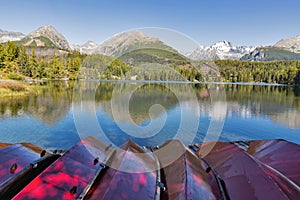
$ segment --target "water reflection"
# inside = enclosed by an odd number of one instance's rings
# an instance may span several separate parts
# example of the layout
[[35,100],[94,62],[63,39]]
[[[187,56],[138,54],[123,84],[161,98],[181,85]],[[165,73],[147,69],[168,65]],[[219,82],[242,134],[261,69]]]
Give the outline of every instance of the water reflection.
[[[185,94],[184,90],[180,88],[183,84],[174,84],[182,94],[188,107],[193,108],[198,103],[200,104],[200,112],[198,115],[207,113],[210,117],[222,120],[225,117],[222,112],[222,108],[227,107],[227,116],[237,115],[243,118],[248,118],[262,116],[268,116],[276,122],[285,125],[290,128],[295,128],[300,127],[300,98],[296,96],[292,87],[275,86],[243,85],[221,85],[225,87],[226,95],[226,102],[222,101],[217,101],[211,102],[210,92],[215,90],[208,90],[207,85],[197,84],[193,85],[193,88],[198,98],[198,102],[191,101],[190,96],[184,96]],[[163,87],[161,84],[149,83],[136,90],[131,97],[130,112],[133,121],[138,124],[149,120],[149,110],[152,105],[156,104],[160,104],[168,110],[179,105],[175,95],[167,87]],[[100,103],[99,106],[102,106],[105,111],[112,116],[110,101],[111,99],[113,90],[118,83],[100,83],[98,90],[97,89],[95,100]],[[120,98],[118,102],[118,109],[125,112],[127,109],[122,102],[122,92],[119,93]],[[130,90],[130,83],[122,84],[124,86],[121,91]],[[122,116],[118,119],[125,121]]]
[[[271,134],[275,132],[282,133],[293,134],[300,129],[300,101],[299,90],[291,87],[250,85],[214,85],[194,84],[190,85],[197,100],[193,99],[186,91],[186,84],[172,83],[144,83],[136,88],[137,83],[103,82],[86,81],[82,83],[79,90],[74,92],[82,92],[81,99],[73,99],[73,82],[49,82],[46,87],[42,88],[38,94],[19,98],[0,98],[0,142],[20,142],[26,140],[34,143],[35,136],[29,134],[40,134],[36,143],[43,146],[50,147],[58,146],[65,147],[67,142],[67,147],[72,146],[79,138],[74,136],[76,132],[72,110],[72,101],[75,106],[82,107],[85,113],[96,112],[99,122],[111,133],[109,137],[122,141],[128,139],[125,133],[119,134],[120,130],[116,124],[120,123],[130,129],[132,125],[138,125],[146,128],[152,121],[156,127],[165,120],[166,126],[163,136],[149,137],[149,143],[159,140],[172,139],[174,133],[179,126],[178,116],[185,112],[186,116],[195,116],[201,118],[196,139],[201,140],[211,120],[227,120],[221,139],[234,140],[238,135],[242,135],[249,130],[247,138],[251,138],[255,131],[262,134],[252,138],[268,138],[265,134]],[[226,100],[218,97],[220,88],[224,88],[226,92]],[[118,117],[114,117],[112,107],[112,98],[118,112]],[[129,105],[123,102],[128,98],[128,92],[132,91],[132,87],[136,87],[130,96]],[[152,109],[154,105],[159,105],[164,109]],[[65,138],[66,134],[68,138],[58,141],[57,137]],[[176,88],[177,95],[169,88]],[[32,128],[24,129],[29,123]],[[179,110],[180,105],[184,107],[184,111]],[[130,118],[126,115],[125,111],[129,111]],[[213,90],[215,100],[211,100]],[[42,134],[45,132],[50,133],[51,136]],[[275,127],[284,127],[278,131]],[[255,130],[251,126],[256,123]],[[17,137],[19,131],[22,137]],[[87,130],[86,135],[91,134]],[[97,88],[93,87],[96,82]],[[179,94],[181,99],[176,98]],[[223,114],[225,109],[227,113]],[[85,102],[83,107],[82,102]]]
[[[161,105],[164,109],[168,110],[177,105],[178,101],[175,95],[169,88],[164,86],[160,84],[136,84],[120,83],[118,84],[114,84],[114,87],[110,87],[111,91],[109,92],[112,93],[114,88],[114,106],[118,113],[118,114],[114,119],[120,122],[129,122],[137,124],[142,124],[150,119],[150,115],[149,111],[152,106],[157,105]],[[101,106],[103,107],[104,111],[113,116],[111,102],[111,94],[110,97],[107,101],[102,101]],[[163,114],[163,109],[157,109],[151,112],[153,120]],[[95,94],[95,99],[103,99],[101,94],[103,93],[99,92]],[[99,84],[99,89],[103,88],[103,84]],[[130,117],[126,115],[129,110]],[[129,99],[128,106],[125,102]]]
[[[226,91],[227,111],[227,115],[231,116],[234,113],[244,118],[263,115],[269,116],[272,120],[292,128],[300,127],[300,99],[298,95],[299,91],[291,87],[275,86],[262,86],[256,85],[252,86],[244,85],[223,85]],[[72,100],[73,82],[50,82],[36,95],[19,98],[0,98],[0,113],[2,118],[6,118],[29,115],[44,122],[45,124],[53,125],[67,114],[70,109]],[[150,119],[149,110],[154,104],[159,104],[167,110],[171,109],[179,105],[175,94],[170,91],[168,84],[147,83],[136,89],[130,98],[129,109],[131,117],[134,123],[141,124]],[[93,110],[96,102],[96,107],[102,107],[105,112],[112,116],[111,104],[112,94],[115,88],[117,99],[116,104],[120,112],[129,110],[124,107],[125,92],[132,90],[132,85],[137,83],[100,82],[97,86],[95,97],[91,102],[91,106],[85,109]],[[219,110],[226,106],[224,102],[215,102],[211,105],[210,92],[205,84],[196,84],[192,86],[200,104],[200,113],[210,113],[212,118],[223,118],[223,114],[218,114]],[[173,84],[181,94],[186,102],[187,106],[193,108],[197,102],[191,101],[191,99],[184,90],[185,84]],[[123,122],[127,120],[125,113],[117,118]],[[90,82],[85,82],[83,87],[88,91]],[[155,112],[154,118],[158,117],[163,113]]]
[[[243,118],[265,115],[270,117],[271,119],[288,127],[293,128],[300,127],[300,102],[299,91],[291,87],[276,86],[244,85],[222,85],[225,89],[226,93],[227,109],[227,115],[231,116],[235,114]],[[50,82],[36,95],[26,96],[22,98],[0,98],[0,117],[7,119],[12,117],[29,115],[49,125],[53,125],[65,116],[71,108],[73,87],[73,82]],[[130,97],[129,110],[133,123],[140,124],[150,119],[149,110],[154,104],[159,104],[167,110],[177,107],[179,102],[174,93],[169,89],[171,84],[143,83],[142,86],[137,88]],[[124,106],[125,94],[132,90],[132,86],[138,84],[136,83],[99,82],[97,86],[96,92],[90,91],[96,96],[90,103],[90,107],[86,107],[87,110],[92,110],[96,107],[100,107],[108,114],[112,116],[111,103],[113,90],[117,91],[115,95],[117,99],[115,103],[121,113],[118,118],[122,123],[129,119],[125,117],[125,112],[129,109]],[[225,116],[217,112],[226,106],[225,102],[217,101],[211,102],[210,92],[207,85],[201,84],[194,84],[193,88],[199,102],[190,101],[192,100],[185,91],[185,84],[174,84],[173,82],[172,87],[176,87],[177,91],[181,91],[181,95],[188,107],[193,108],[199,103],[201,112],[196,115],[207,113],[213,118],[224,118]],[[83,90],[89,90],[91,82],[84,82]],[[158,109],[152,117],[158,118],[161,114]],[[197,111],[192,109],[190,111]]]
[[53,125],[59,121],[60,119],[64,118],[70,109],[72,98],[72,83],[66,82],[50,82],[45,85],[40,87],[39,91],[37,95],[31,95],[20,98],[0,98],[0,109],[1,117],[8,119],[12,117],[20,117],[28,115],[33,117],[49,125]]
[[299,119],[300,115],[300,100],[299,96],[296,96],[293,87],[271,86],[262,86],[254,85],[256,86],[233,85],[228,85],[226,91],[228,106],[228,115],[230,116],[236,114],[243,118],[247,118],[263,116],[267,116],[275,122],[286,126],[294,129],[300,127],[300,123]]

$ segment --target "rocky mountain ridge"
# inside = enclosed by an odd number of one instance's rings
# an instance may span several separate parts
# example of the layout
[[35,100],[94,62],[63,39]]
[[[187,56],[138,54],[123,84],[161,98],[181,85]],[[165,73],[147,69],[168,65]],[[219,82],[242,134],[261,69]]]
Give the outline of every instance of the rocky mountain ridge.
[[259,47],[254,50],[248,54],[244,55],[241,59],[241,60],[250,61],[265,61],[284,60],[300,60],[300,55],[299,53],[295,53],[291,51],[287,50],[283,48],[272,46],[269,46],[265,47]]
[[25,34],[21,33],[22,32],[17,32],[5,31],[1,29],[0,30],[0,43],[3,43],[9,41],[18,41],[25,37]]
[[195,60],[238,60],[243,57],[243,56],[252,52],[256,47],[238,46],[233,46],[230,42],[226,41],[223,41],[216,43],[211,46],[200,46],[187,56],[192,59]]
[[282,48],[289,51],[296,53],[300,53],[300,35],[297,36],[285,39],[283,39],[278,42],[273,46],[277,47]]
[[98,44],[93,41],[89,41],[91,40],[88,41],[85,43],[81,45],[79,44],[71,44],[70,46],[72,50],[76,50],[80,52],[81,53],[92,54],[98,46]]
[[[27,46],[31,48],[38,47],[43,47],[54,48],[67,51],[76,50],[82,53],[91,54],[101,54],[118,57],[128,52],[139,49],[147,48],[165,50],[178,53],[179,52],[159,39],[145,35],[143,32],[139,31],[126,32],[114,35],[109,39],[101,44],[98,44],[92,41],[89,41],[82,45],[70,45],[66,38],[53,27],[51,25],[47,25],[41,27],[25,36],[24,33],[4,31],[0,29],[0,43],[4,43],[8,41],[16,41],[16,44],[20,46]],[[273,46],[264,47],[240,46],[235,46],[227,41],[222,41],[209,46],[200,46],[190,53],[183,55],[193,60],[238,60],[259,61],[282,60],[298,60],[300,57],[300,35],[294,37],[283,39],[278,42]]]
[[157,38],[155,38],[145,35],[142,31],[135,31],[122,33],[114,35],[109,39],[105,41],[101,44],[97,44],[92,41],[88,41],[82,45],[71,45],[72,49],[78,51],[82,53],[91,54],[103,54],[103,55],[119,57],[131,51],[145,48],[160,49],[174,52],[178,52],[171,47],[165,44]]
[[151,37],[144,34],[143,32],[135,30],[136,31],[122,33],[114,35],[103,43],[98,46],[92,53],[96,53],[110,56],[114,56],[118,57],[127,53],[135,50],[148,48],[149,49],[159,49],[176,52],[173,48],[165,44],[160,40],[157,38]]
[[70,50],[71,50],[71,48],[66,38],[59,32],[53,27],[50,25],[45,25],[30,33],[25,37],[32,39],[30,40],[25,44],[23,45],[29,44],[33,41],[36,42],[37,46],[42,46],[44,45],[44,41],[41,40],[40,37],[46,38],[50,40],[55,46],[61,49]]

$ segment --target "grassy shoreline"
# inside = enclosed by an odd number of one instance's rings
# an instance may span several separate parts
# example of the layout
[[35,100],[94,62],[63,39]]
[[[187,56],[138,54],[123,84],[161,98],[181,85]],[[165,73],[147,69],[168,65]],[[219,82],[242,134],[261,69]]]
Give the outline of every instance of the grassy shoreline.
[[22,81],[18,81],[5,79],[0,79],[0,97],[23,97],[27,95],[33,94],[37,94],[38,93],[38,89],[37,86],[33,85],[29,85],[31,84]]

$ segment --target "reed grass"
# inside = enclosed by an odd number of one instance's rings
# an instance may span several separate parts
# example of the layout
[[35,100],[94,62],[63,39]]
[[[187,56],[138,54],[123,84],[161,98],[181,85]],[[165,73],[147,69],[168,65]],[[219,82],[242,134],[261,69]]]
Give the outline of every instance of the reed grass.
[[23,83],[18,81],[8,80],[0,80],[0,97],[18,97],[30,94],[31,91],[30,86],[25,83]]

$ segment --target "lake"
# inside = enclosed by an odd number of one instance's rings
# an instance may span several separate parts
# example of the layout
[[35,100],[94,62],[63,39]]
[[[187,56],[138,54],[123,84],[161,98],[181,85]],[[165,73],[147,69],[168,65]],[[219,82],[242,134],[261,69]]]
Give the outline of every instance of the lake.
[[103,141],[118,146],[130,139],[141,145],[160,145],[170,139],[178,139],[187,144],[215,140],[228,141],[270,139],[283,139],[300,144],[300,91],[292,87],[284,86],[260,85],[216,84],[172,83],[154,82],[118,82],[80,81],[75,83],[69,82],[48,82],[38,95],[32,95],[20,98],[0,98],[0,142],[14,143],[23,142],[29,142],[47,149],[68,149],[84,137],[91,135]]

